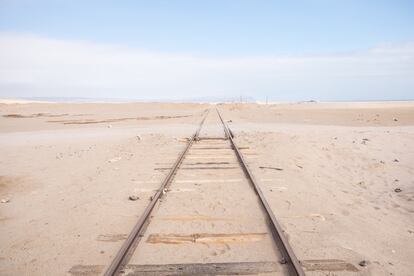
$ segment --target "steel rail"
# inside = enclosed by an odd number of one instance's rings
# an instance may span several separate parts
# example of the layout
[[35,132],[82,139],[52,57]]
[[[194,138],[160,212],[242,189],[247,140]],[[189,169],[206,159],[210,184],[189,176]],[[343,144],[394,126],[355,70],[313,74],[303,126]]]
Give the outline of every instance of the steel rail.
[[269,225],[275,242],[282,255],[282,260],[281,258],[280,263],[288,265],[288,270],[290,275],[304,276],[305,274],[301,265],[288,242],[283,230],[266,200],[262,191],[258,185],[253,175],[247,165],[244,159],[233,138],[233,134],[227,125],[224,121],[217,107],[216,110],[221,121],[226,135],[230,141],[245,174],[249,180],[258,196],[263,207],[269,219]]
[[210,110],[207,110],[196,131],[191,137],[188,142],[186,147],[181,153],[168,174],[163,181],[162,184],[155,195],[153,196],[151,201],[130,233],[128,237],[114,258],[104,274],[106,276],[112,276],[117,275],[120,271],[126,264],[129,260],[130,256],[132,252],[130,252],[132,248],[136,247],[136,243],[143,234],[149,222],[150,215],[155,206],[158,201],[163,195],[171,182],[175,174],[182,162],[186,154],[192,145],[194,141],[198,140],[199,134],[203,124]]

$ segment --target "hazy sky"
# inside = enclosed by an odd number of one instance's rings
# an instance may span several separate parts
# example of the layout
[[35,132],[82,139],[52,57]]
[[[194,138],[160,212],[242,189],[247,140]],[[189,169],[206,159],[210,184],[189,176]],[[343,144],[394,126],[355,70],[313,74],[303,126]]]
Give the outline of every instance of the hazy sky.
[[233,1],[226,0],[212,1],[84,1],[0,0],[0,97],[90,97],[152,99],[177,99],[250,96],[262,101],[267,97],[272,100],[351,100],[414,99],[414,1],[369,0]]

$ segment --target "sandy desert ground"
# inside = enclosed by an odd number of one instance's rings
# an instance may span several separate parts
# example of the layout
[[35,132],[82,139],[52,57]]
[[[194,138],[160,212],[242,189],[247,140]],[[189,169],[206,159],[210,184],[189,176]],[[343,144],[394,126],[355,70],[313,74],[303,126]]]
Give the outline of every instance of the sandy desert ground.
[[[167,173],[159,167],[173,163],[200,121],[206,109],[215,109],[216,105],[202,104],[133,103],[109,104],[14,103],[10,101],[0,104],[0,275],[74,275],[73,268],[82,265],[108,265]],[[377,102],[373,103],[308,103],[260,105],[256,104],[221,104],[217,106],[233,131],[238,145],[249,149],[246,159],[272,208],[286,232],[291,245],[299,259],[305,262],[315,260],[339,260],[356,268],[343,271],[326,268],[319,271],[309,271],[306,275],[412,275],[414,266],[414,102]],[[206,122],[204,132],[217,134],[217,124],[212,119]],[[138,194],[139,200],[129,201],[130,194]],[[203,200],[208,200],[214,194],[202,193]],[[95,275],[99,270],[83,275]],[[183,188],[181,196],[187,196]],[[358,265],[365,260],[365,266]]]

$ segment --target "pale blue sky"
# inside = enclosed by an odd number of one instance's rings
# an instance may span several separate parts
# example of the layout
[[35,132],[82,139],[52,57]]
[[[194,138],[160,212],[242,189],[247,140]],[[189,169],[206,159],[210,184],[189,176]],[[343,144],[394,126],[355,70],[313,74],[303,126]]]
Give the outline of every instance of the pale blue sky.
[[[278,100],[304,100],[308,99],[339,100],[412,99],[414,86],[414,1],[368,0],[238,1],[84,1],[0,0],[0,34],[3,59],[0,63],[0,96],[74,96],[138,98],[182,98],[212,96],[232,97],[241,95]],[[34,57],[40,55],[47,57],[41,60]],[[65,60],[63,56],[71,56],[71,60]],[[125,75],[117,74],[124,69]],[[70,82],[64,80],[69,74]],[[88,70],[80,75],[79,70]]]

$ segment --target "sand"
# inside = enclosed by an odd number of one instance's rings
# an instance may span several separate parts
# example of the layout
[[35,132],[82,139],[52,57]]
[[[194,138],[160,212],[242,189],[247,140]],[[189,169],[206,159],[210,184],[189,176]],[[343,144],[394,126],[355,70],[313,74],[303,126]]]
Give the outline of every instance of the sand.
[[[169,104],[147,103],[99,104],[23,103],[0,103],[0,199],[5,203],[0,203],[0,275],[67,275],[75,267],[81,265],[107,266],[160,184],[167,171],[158,169],[172,164],[185,145],[185,139],[193,133],[205,110],[216,106],[205,104]],[[247,161],[284,229],[297,256],[301,261],[324,260],[332,265],[334,259],[357,267],[357,271],[330,271],[326,270],[308,271],[307,275],[409,275],[414,268],[414,103],[410,102],[370,103],[310,103],[262,105],[254,104],[229,104],[217,106],[235,134],[238,145],[249,148],[244,151]],[[174,216],[176,209],[182,219],[188,219],[175,199],[182,202],[189,188],[185,181],[175,187],[182,192],[171,193],[168,209],[158,211],[163,217]],[[211,117],[200,134],[214,137],[222,134],[217,122]],[[201,202],[214,201],[214,194],[201,190],[197,195]],[[127,199],[133,193],[141,199],[134,201]],[[251,226],[254,216],[249,216],[245,225]],[[368,263],[363,267],[357,264],[364,260]],[[149,248],[144,254],[154,255]],[[160,227],[155,219],[153,228]],[[221,261],[220,256],[215,256],[214,261]],[[250,191],[239,192],[247,196]],[[236,197],[231,202],[241,201]]]

